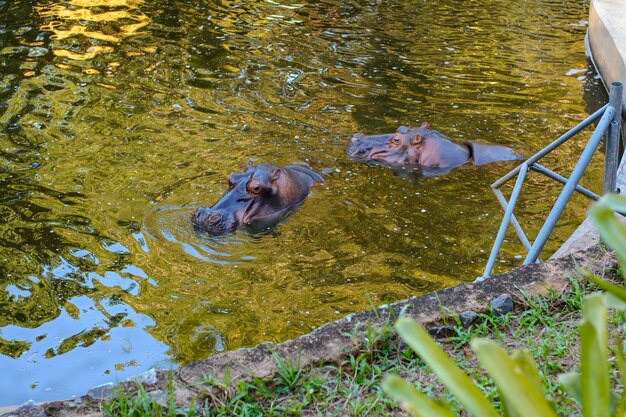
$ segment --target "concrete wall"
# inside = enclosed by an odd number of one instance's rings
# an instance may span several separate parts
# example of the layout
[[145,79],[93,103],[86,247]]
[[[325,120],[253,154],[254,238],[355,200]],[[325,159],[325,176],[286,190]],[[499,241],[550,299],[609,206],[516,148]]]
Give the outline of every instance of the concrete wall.
[[[626,0],[592,0],[590,7],[589,23],[587,37],[587,49],[598,71],[607,87],[614,81],[626,82]],[[626,89],[623,97],[626,101]]]

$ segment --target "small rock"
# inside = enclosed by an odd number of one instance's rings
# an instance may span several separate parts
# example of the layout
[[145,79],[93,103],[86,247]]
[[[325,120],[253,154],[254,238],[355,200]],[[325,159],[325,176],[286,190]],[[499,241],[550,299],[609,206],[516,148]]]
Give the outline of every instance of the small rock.
[[151,369],[143,373],[134,376],[127,379],[127,381],[129,380],[133,380],[141,384],[153,385],[157,383],[157,381],[158,383],[157,372],[155,368],[151,368]]
[[398,338],[397,341],[398,345],[398,350],[403,351],[409,349],[411,349],[410,348],[406,342],[401,338]]
[[168,407],[169,406],[170,394],[167,392],[160,390],[156,390],[152,391],[149,391],[146,393],[151,402],[153,402],[159,405],[164,407]]
[[459,316],[460,322],[463,327],[467,327],[473,323],[478,318],[478,314],[476,312],[472,311],[463,311]]
[[490,305],[492,311],[494,315],[499,316],[505,315],[513,310],[513,300],[511,296],[507,294],[503,294],[491,301]]
[[87,395],[93,399],[98,400],[106,400],[110,398],[112,394],[114,386],[115,385],[111,382],[93,387],[87,391]]
[[447,338],[451,337],[456,336],[456,331],[455,331],[453,326],[447,325],[445,326],[439,326],[433,327],[428,330],[429,334],[435,338]]

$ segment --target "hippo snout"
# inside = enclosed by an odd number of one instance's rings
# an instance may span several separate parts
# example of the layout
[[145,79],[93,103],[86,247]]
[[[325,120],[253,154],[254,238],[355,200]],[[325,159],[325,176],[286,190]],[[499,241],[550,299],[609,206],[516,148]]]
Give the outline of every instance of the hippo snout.
[[236,227],[236,221],[234,217],[226,215],[220,211],[211,210],[210,208],[198,208],[192,215],[192,222],[193,226],[214,235],[222,234],[234,230]]
[[361,140],[364,136],[364,134],[362,133],[357,133],[351,137],[351,143],[355,143]]
[[352,158],[356,159],[360,159],[364,157],[371,150],[372,146],[367,141],[363,141],[364,136],[362,133],[358,133],[353,136],[347,144],[347,154]]

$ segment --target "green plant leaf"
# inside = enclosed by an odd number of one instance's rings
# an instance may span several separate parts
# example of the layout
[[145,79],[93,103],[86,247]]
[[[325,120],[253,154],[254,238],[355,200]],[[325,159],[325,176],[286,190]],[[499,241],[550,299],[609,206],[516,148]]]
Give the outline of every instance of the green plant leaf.
[[[541,390],[542,384],[541,376],[540,375],[535,362],[529,352],[525,351],[514,351],[511,356],[514,362],[528,378],[530,382]],[[525,414],[520,414],[516,409],[514,405],[509,401],[508,397],[501,392],[500,396],[503,404],[505,415],[509,417],[525,417]]]
[[[624,351],[623,342],[619,337],[616,341],[616,345],[614,350],[616,361],[615,359],[616,366],[620,374],[621,379],[622,387],[626,387],[626,360],[624,356]],[[626,413],[626,389],[622,389],[621,396],[617,399],[616,410],[617,408],[616,416],[624,416]]]
[[604,294],[605,298],[605,302],[608,309],[614,309],[622,311],[626,311],[626,302],[625,302],[620,299],[616,298],[613,294],[609,293]]
[[579,327],[581,346],[581,408],[583,417],[604,417],[609,415],[611,394],[610,389],[610,380],[608,358],[607,311],[602,294],[592,294],[584,298],[582,313],[583,319]]
[[602,238],[610,247],[616,251],[623,276],[626,271],[626,229],[623,224],[614,213],[615,210],[622,213],[626,212],[626,197],[613,194],[608,194],[604,196],[595,204],[590,208],[589,213],[592,222],[599,232]]
[[563,388],[576,400],[579,405],[582,404],[581,384],[580,379],[580,373],[575,372],[571,372],[558,375],[558,379]]
[[539,389],[543,386],[541,376],[536,365],[536,363],[533,358],[528,351],[515,351],[511,356],[513,360],[520,368],[524,373],[532,384]]
[[455,417],[455,414],[448,409],[442,406],[414,388],[411,384],[399,377],[394,375],[387,375],[383,381],[383,389],[390,394],[396,401],[400,402],[410,415],[417,417]]
[[587,274],[586,278],[594,283],[603,290],[624,303],[626,303],[626,290],[622,287],[609,282],[592,274]]
[[556,417],[556,413],[546,399],[541,386],[535,384],[536,379],[527,375],[526,365],[522,366],[508,355],[506,351],[492,341],[484,339],[474,339],[470,344],[477,355],[483,367],[494,380],[510,408],[516,415],[531,416]]
[[402,318],[397,321],[396,326],[399,334],[433,371],[465,408],[473,415],[477,417],[497,417],[498,413],[483,394],[463,371],[452,361],[423,328],[416,321],[406,318]]
[[598,334],[598,341],[604,353],[608,356],[608,335],[607,326],[608,312],[606,307],[604,295],[600,293],[595,293],[589,295],[584,298],[582,308],[582,323],[589,322]]

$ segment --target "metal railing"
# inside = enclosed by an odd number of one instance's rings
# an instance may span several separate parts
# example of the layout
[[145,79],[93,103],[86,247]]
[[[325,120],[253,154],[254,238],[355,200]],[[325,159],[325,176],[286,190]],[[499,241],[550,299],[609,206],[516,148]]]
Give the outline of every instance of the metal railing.
[[[528,253],[523,264],[539,263],[538,258],[572,194],[575,190],[593,200],[599,200],[598,195],[578,185],[583,174],[602,139],[606,134],[605,147],[605,161],[603,193],[616,192],[617,170],[619,162],[620,136],[620,126],[622,118],[626,119],[626,106],[622,103],[623,83],[614,81],[610,87],[609,102],[573,128],[491,185],[492,189],[505,212],[488,261],[482,277],[477,278],[476,282],[484,280],[490,276],[505,236],[508,225],[512,226]],[[562,190],[534,242],[530,243],[513,212],[527,174],[530,169],[564,185]],[[538,164],[538,161],[598,119],[598,123],[586,146],[568,179]],[[517,175],[517,179],[508,202],[499,188]]]

